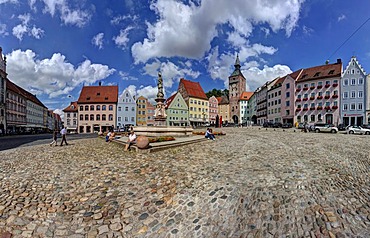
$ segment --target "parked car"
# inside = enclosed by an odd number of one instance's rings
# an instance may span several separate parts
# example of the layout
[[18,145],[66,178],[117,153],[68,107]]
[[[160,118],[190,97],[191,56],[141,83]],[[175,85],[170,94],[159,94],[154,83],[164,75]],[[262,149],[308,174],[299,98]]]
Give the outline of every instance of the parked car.
[[268,127],[273,127],[274,123],[272,122],[264,122],[263,125],[263,127],[267,128]]
[[284,123],[283,125],[282,123],[282,128],[292,128],[293,127],[292,123]]
[[345,131],[347,127],[345,124],[339,124],[337,128],[338,128],[339,131]]
[[363,128],[370,129],[370,125],[368,124],[363,124],[361,127]]
[[281,128],[282,127],[282,123],[278,122],[274,122],[276,123],[273,123],[272,127],[275,128]]
[[297,128],[300,129],[305,129],[305,123],[299,123]]
[[369,135],[370,135],[370,129],[364,128],[363,127],[354,125],[355,126],[349,126],[347,129],[347,133],[350,134],[359,134],[364,135],[362,134]]
[[338,128],[333,125],[334,124],[320,123],[316,123],[314,126],[314,130],[316,133],[323,132],[337,133],[338,132]]

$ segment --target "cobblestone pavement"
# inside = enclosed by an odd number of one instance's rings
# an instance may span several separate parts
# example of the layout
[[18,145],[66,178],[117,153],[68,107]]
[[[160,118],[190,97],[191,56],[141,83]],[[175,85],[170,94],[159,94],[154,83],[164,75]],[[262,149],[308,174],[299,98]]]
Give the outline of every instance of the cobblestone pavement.
[[304,133],[300,132],[252,128],[224,128],[228,135],[217,137],[216,141],[208,141],[150,154],[125,153],[121,145],[97,139],[75,140],[72,146],[54,147],[39,145],[8,150],[0,152],[0,234],[16,237],[229,237],[370,237],[370,167],[369,150],[370,136]]

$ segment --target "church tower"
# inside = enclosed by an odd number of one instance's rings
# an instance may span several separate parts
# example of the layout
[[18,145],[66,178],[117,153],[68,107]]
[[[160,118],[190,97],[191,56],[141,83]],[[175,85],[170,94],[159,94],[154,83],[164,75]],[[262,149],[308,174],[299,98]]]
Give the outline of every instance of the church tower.
[[238,55],[237,56],[234,66],[235,68],[233,72],[229,77],[229,96],[230,114],[230,118],[231,118],[233,122],[237,124],[239,121],[239,112],[240,108],[238,108],[239,102],[239,100],[243,92],[246,91],[246,80],[241,71],[241,67],[240,62]]

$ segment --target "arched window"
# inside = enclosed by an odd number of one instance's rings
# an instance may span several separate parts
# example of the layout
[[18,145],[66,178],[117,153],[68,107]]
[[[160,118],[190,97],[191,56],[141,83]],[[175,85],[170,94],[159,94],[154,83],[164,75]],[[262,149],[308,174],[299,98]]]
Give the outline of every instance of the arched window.
[[102,108],[102,110],[106,110],[106,105],[103,105]]
[[99,121],[100,121],[100,114],[96,115],[96,120]]
[[88,111],[89,110],[89,106],[87,104],[85,107],[85,111]]
[[94,105],[91,105],[90,107],[90,111],[94,111]]
[[106,115],[104,113],[102,116],[102,121],[106,121]]
[[88,121],[89,119],[89,115],[87,113],[85,116],[85,121]]
[[94,121],[94,115],[92,114],[90,114],[90,121]]
[[100,111],[100,105],[97,105],[96,110]]
[[81,113],[80,117],[80,121],[83,121],[83,115]]
[[112,111],[113,109],[113,105],[109,105],[109,110]]
[[113,114],[109,114],[109,121],[113,121]]
[[83,106],[80,106],[80,111],[83,111]]

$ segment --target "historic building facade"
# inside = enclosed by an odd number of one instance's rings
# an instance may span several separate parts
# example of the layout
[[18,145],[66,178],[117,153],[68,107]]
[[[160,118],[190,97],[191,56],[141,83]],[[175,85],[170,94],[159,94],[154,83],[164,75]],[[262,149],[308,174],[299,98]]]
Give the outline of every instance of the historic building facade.
[[139,126],[147,126],[147,103],[148,99],[143,96],[141,96],[137,98],[136,105],[137,106],[136,111],[136,125]]
[[239,117],[239,124],[246,125],[251,125],[251,119],[249,109],[250,111],[249,102],[249,101],[251,97],[253,94],[253,92],[242,92],[241,96],[239,100],[239,108],[240,112]]
[[209,114],[208,112],[209,108],[209,104],[208,99],[201,86],[198,82],[194,82],[181,78],[179,84],[178,91],[182,96],[186,102],[188,106],[189,110],[189,119],[191,126],[197,126],[204,125],[209,122]]
[[229,94],[230,114],[231,121],[232,119],[235,124],[239,123],[239,116],[240,111],[239,104],[239,100],[241,95],[246,89],[246,80],[241,71],[241,67],[239,57],[237,56],[234,66],[235,67],[233,72],[229,77]]
[[79,133],[105,132],[109,130],[114,128],[116,124],[116,109],[118,98],[118,86],[102,86],[99,82],[99,86],[84,86],[81,91],[79,98],[77,102],[79,118],[78,123],[78,129]]
[[5,135],[5,131],[7,127],[6,118],[6,81],[7,77],[6,68],[6,59],[4,56],[3,58],[2,49],[0,46],[0,127],[1,133],[4,133]]
[[284,81],[282,82],[281,93],[281,111],[282,123],[289,123],[294,126],[295,108],[295,87],[297,78],[301,75],[303,69],[300,69],[284,77]]
[[218,111],[219,119],[221,123],[220,125],[224,125],[229,123],[230,122],[231,124],[230,117],[230,108],[229,101],[227,97],[228,96],[220,96],[222,97],[217,97],[218,103]]
[[339,83],[341,78],[342,70],[342,63],[339,58],[336,63],[323,65],[304,69],[300,76],[298,78],[296,83],[295,96],[296,100],[295,117],[295,122],[305,122],[310,123],[323,122],[338,125],[340,122],[340,111],[339,107],[340,95],[340,87]]
[[284,81],[285,77],[281,77],[273,81],[273,82],[270,89],[268,89],[267,94],[267,120],[270,122],[278,123],[282,123],[281,111],[282,103],[282,85]]
[[147,104],[147,113],[146,120],[147,126],[154,126],[155,122],[154,118],[155,112],[155,107],[148,99]]
[[67,132],[70,133],[77,133],[78,131],[78,106],[76,100],[75,102],[71,102],[69,106],[64,109],[63,108],[64,116],[64,126],[67,127]]
[[131,95],[131,94],[128,89],[125,89],[121,95],[118,99],[117,108],[117,123],[116,127],[117,129],[121,129],[136,125],[136,103],[134,95]]
[[366,73],[359,63],[355,56],[351,58],[346,68],[343,73],[341,83],[340,85],[342,94],[341,99],[341,111],[342,123],[346,125],[358,125],[360,126],[369,122],[368,118],[366,115],[366,97],[367,93],[366,86]]
[[17,133],[21,133],[26,129],[27,119],[27,99],[25,95],[24,89],[21,88],[9,80],[7,80],[6,86],[7,90],[6,95],[6,106],[7,128],[7,132],[12,134]]
[[209,121],[212,126],[216,125],[216,121],[218,113],[218,101],[216,97],[214,96],[213,96],[209,98]]
[[183,98],[180,93],[175,93],[165,101],[165,107],[167,116],[166,121],[167,126],[189,126],[188,113],[189,113],[187,104]]

